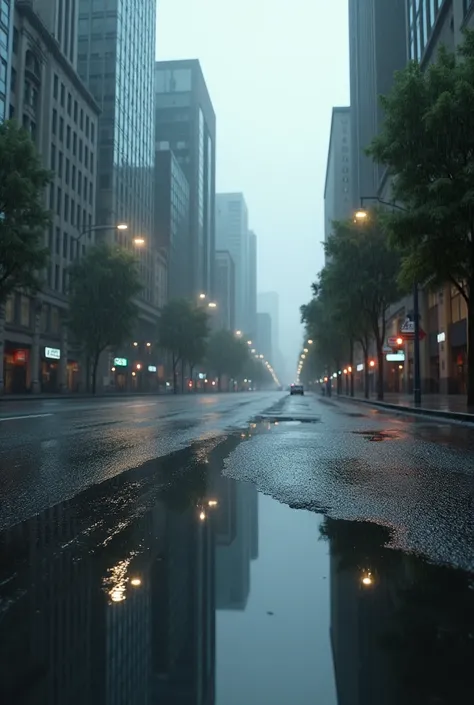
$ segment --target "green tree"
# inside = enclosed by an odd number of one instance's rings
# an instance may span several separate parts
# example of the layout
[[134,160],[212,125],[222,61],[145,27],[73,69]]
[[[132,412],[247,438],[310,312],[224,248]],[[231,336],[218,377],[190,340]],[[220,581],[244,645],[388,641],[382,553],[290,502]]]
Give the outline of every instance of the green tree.
[[169,352],[172,358],[173,382],[173,390],[176,395],[178,390],[177,373],[179,363],[184,364],[188,363],[192,367],[202,360],[205,349],[205,342],[209,334],[208,317],[206,313],[186,299],[173,299],[162,309],[159,326],[159,340],[161,347]]
[[[352,336],[360,341],[365,354],[365,368],[367,372],[368,335],[370,331],[375,341],[378,361],[377,396],[380,401],[384,397],[384,348],[386,332],[386,314],[388,307],[398,299],[400,295],[398,276],[400,268],[400,259],[397,251],[390,246],[389,238],[385,229],[381,227],[377,213],[373,211],[368,221],[362,225],[351,223],[336,223],[334,232],[326,244],[326,250],[329,262],[324,280],[328,285],[326,295],[332,307],[336,306],[336,322],[343,334]],[[342,292],[337,294],[338,288]]]
[[125,249],[102,244],[89,249],[85,256],[75,261],[69,271],[70,280],[69,289],[70,318],[69,323],[72,332],[83,346],[86,360],[88,385],[92,374],[92,393],[96,392],[97,369],[101,352],[110,347],[119,347],[132,333],[136,321],[137,309],[133,299],[141,290],[136,258]]
[[403,252],[402,279],[407,283],[431,281],[434,286],[449,282],[457,288],[468,306],[468,406],[474,407],[474,116],[474,31],[466,31],[464,40],[454,55],[442,47],[434,62],[424,72],[416,61],[397,74],[392,90],[382,101],[385,119],[380,133],[367,151],[376,161],[386,166],[392,178],[394,200],[404,205],[406,212],[388,213],[384,223]]
[[225,330],[219,330],[212,335],[209,341],[207,356],[208,363],[212,371],[214,371],[218,379],[218,388],[221,389],[221,377],[225,374],[235,379],[239,376],[242,371],[249,356],[248,347],[245,341],[235,336],[232,332]]
[[48,251],[44,246],[44,233],[50,221],[50,214],[44,207],[44,195],[45,189],[50,180],[50,173],[43,168],[35,147],[28,132],[12,121],[6,121],[0,125],[0,305],[4,304],[8,297],[13,291],[21,289],[30,292],[35,292],[41,288],[41,275],[47,263]]

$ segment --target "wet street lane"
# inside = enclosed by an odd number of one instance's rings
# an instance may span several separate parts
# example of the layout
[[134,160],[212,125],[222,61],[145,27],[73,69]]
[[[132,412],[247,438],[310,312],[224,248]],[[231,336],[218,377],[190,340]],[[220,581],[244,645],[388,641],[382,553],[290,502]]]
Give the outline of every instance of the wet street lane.
[[0,529],[29,517],[47,507],[71,497],[92,484],[102,481],[188,445],[195,439],[218,436],[226,430],[244,425],[248,419],[277,403],[285,395],[271,393],[258,393],[193,395],[120,399],[75,400],[71,399],[18,402],[7,402],[0,406]]
[[[222,415],[181,446],[74,492],[65,501],[46,503],[42,510],[0,532],[0,702],[14,705],[141,705],[149,703],[192,705],[294,705],[448,705],[474,702],[474,655],[473,452],[470,428],[384,414],[360,406],[307,396],[265,395],[234,412],[223,398]],[[224,431],[237,418],[235,430]]]

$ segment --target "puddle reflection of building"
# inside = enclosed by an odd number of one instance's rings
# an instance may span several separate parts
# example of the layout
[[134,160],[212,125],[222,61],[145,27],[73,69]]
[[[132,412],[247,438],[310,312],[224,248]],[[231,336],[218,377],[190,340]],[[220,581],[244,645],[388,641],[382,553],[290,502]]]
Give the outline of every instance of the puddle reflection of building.
[[216,493],[219,497],[219,511],[216,516],[216,608],[220,610],[245,610],[250,590],[250,562],[258,558],[258,494],[255,485],[236,481],[225,477],[216,478]]
[[194,506],[180,512],[171,510],[161,502],[143,516],[128,524],[119,517],[106,533],[109,538],[99,546],[83,535],[80,548],[75,540],[80,532],[71,503],[66,502],[48,510],[1,535],[0,596],[3,609],[0,639],[0,703],[7,705],[143,705],[156,702],[166,705],[214,705],[215,625],[214,582],[214,545],[211,521],[201,521]]
[[[333,536],[330,540],[330,580],[331,640],[338,700],[338,705],[400,705],[399,680],[395,671],[392,655],[384,646],[384,639],[393,629],[396,598],[399,579],[403,579],[403,566],[398,578],[389,571],[370,571],[372,562],[363,555],[357,555],[359,539],[354,533],[355,522],[334,522],[326,520],[332,527]],[[383,541],[379,546],[378,558],[382,551]]]

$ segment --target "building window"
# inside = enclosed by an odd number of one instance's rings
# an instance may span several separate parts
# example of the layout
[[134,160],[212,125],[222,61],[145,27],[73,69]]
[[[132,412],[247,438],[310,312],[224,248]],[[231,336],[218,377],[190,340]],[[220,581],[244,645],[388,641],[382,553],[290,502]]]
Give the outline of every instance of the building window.
[[59,79],[57,75],[55,73],[53,83],[53,95],[54,99],[58,100],[59,83]]
[[56,148],[54,144],[52,144],[51,147],[50,163],[50,167],[52,171],[55,171],[56,167]]
[[65,108],[65,87],[63,83],[61,83],[60,92],[60,101],[61,107]]
[[58,117],[56,109],[53,109],[52,118],[52,131],[53,135],[56,135],[57,133],[57,117]]
[[63,141],[64,139],[64,118],[62,117],[60,117],[59,124],[59,137],[60,141]]
[[66,131],[66,145],[67,149],[70,149],[71,139],[71,128],[68,124],[67,126]]
[[72,97],[70,93],[68,91],[67,106],[67,112],[69,116],[70,118],[72,114]]
[[68,236],[67,232],[64,232],[63,235],[63,257],[66,258],[67,258],[68,248]]

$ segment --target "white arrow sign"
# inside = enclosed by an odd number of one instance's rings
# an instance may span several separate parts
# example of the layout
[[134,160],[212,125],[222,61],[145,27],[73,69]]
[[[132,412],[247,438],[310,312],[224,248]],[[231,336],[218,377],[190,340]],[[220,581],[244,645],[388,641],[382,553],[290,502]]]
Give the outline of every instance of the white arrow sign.
[[402,325],[401,328],[401,333],[404,334],[414,334],[415,330],[415,322],[409,319],[406,319]]

